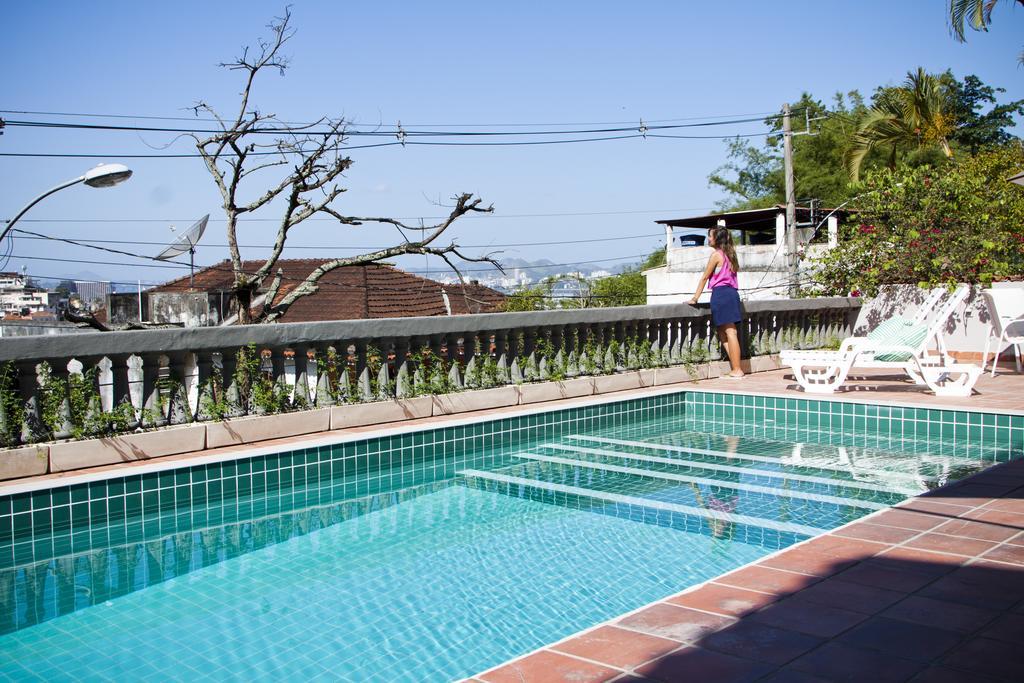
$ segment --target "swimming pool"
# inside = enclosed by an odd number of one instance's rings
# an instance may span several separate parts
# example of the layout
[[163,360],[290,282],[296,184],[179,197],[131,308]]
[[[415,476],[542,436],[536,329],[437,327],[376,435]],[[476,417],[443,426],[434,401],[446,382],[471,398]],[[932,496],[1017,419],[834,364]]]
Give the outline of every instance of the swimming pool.
[[508,659],[982,467],[1021,455],[1024,418],[1013,416],[687,391],[420,431],[398,430],[377,438],[320,444],[287,453],[272,453],[0,497],[0,676],[103,678],[125,675],[164,679],[293,677],[359,680],[448,680],[472,674]]

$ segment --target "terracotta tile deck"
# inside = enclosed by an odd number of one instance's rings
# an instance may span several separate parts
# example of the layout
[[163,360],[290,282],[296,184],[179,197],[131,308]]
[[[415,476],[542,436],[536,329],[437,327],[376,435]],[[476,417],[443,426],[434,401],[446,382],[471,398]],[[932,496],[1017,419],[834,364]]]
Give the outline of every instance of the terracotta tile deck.
[[[528,683],[563,681],[785,681],[794,683],[820,681],[1024,681],[1024,510],[1024,459],[998,466],[819,536],[476,676],[472,681],[487,683],[510,680]],[[994,378],[984,375],[970,399],[938,398],[888,374],[861,375],[834,399],[1017,412],[1024,411],[1024,377],[1003,371]],[[804,396],[784,370],[750,375],[740,382],[719,379],[699,382],[695,388],[740,393]],[[572,658],[552,667],[544,665],[555,652]]]

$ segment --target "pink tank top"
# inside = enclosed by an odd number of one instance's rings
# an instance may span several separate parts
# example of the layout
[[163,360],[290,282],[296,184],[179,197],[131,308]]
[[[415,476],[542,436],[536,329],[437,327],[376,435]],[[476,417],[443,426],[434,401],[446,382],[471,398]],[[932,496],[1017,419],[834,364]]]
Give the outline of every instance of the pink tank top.
[[738,282],[736,273],[733,270],[730,261],[723,251],[717,250],[722,257],[722,263],[709,279],[709,287],[713,289],[720,286],[729,286],[738,289]]

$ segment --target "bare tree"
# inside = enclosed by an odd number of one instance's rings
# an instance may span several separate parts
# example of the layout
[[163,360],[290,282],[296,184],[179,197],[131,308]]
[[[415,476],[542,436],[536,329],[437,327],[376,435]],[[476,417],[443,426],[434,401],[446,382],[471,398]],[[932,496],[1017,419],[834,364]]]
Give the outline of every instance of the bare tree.
[[[257,51],[246,47],[237,60],[219,66],[245,74],[237,115],[232,120],[222,116],[205,102],[198,102],[192,109],[212,115],[222,129],[206,137],[191,135],[222,196],[233,279],[231,289],[238,306],[238,323],[271,322],[280,318],[295,301],[318,291],[318,283],[326,274],[337,268],[375,263],[404,254],[428,254],[442,257],[461,278],[453,258],[499,265],[491,256],[466,257],[454,242],[435,247],[443,233],[460,217],[472,212],[492,212],[492,206],[482,207],[480,199],[465,193],[456,196],[448,218],[432,226],[410,226],[392,218],[346,216],[334,208],[333,203],[345,191],[335,182],[353,163],[344,153],[346,125],[345,119],[325,117],[304,126],[288,125],[252,107],[250,100],[255,79],[261,71],[277,69],[283,74],[289,62],[281,53],[282,46],[294,35],[289,10],[270,24],[271,39],[259,42]],[[316,214],[333,217],[342,225],[358,225],[368,222],[393,225],[402,238],[395,246],[356,256],[337,259],[319,266],[275,304],[283,275],[278,269],[266,293],[262,310],[252,312],[254,295],[274,272],[291,229]],[[255,272],[245,272],[236,234],[240,217],[263,208],[275,201],[283,202],[281,219],[271,253]],[[248,202],[240,200],[241,186],[252,175],[275,168],[288,169],[284,177],[277,177],[263,193]],[[409,239],[406,232],[419,231],[419,239]]]

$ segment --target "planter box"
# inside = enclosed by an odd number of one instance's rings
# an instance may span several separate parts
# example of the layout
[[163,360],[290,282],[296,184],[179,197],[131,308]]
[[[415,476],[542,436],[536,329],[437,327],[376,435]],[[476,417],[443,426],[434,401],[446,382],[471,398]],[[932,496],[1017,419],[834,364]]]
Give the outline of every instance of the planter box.
[[770,355],[758,356],[754,357],[749,360],[749,372],[761,372],[774,370],[782,368],[778,354],[772,354]]
[[708,378],[717,378],[722,376],[731,372],[731,364],[727,361],[715,361],[708,364]]
[[330,426],[332,430],[419,418],[430,417],[432,413],[432,404],[430,396],[407,399],[403,399],[362,404],[354,404],[335,406],[330,409]]
[[656,375],[656,369],[652,368],[642,369],[637,371],[639,374],[641,386],[646,387],[651,387],[655,385]]
[[196,424],[106,438],[50,444],[49,449],[50,472],[73,470],[102,465],[141,460],[204,450],[206,442],[206,424]]
[[14,479],[45,474],[48,470],[49,463],[48,456],[48,445],[34,445],[0,451],[0,480]]
[[583,377],[561,381],[519,385],[520,404],[524,404],[587,396],[594,394],[594,383],[592,377]]
[[326,431],[330,430],[330,409],[324,408],[290,413],[240,418],[206,424],[207,433],[206,440],[207,448],[215,448]]
[[701,370],[697,367],[693,368],[694,376],[690,375],[685,366],[673,366],[665,368],[657,368],[655,371],[655,385],[664,385],[691,382],[700,377]]
[[433,402],[433,415],[444,415],[518,405],[519,399],[519,387],[510,385],[496,388],[470,391],[450,394],[438,395],[431,397]]
[[640,373],[636,371],[631,371],[620,374],[594,376],[595,394],[601,394],[640,388],[643,386]]

